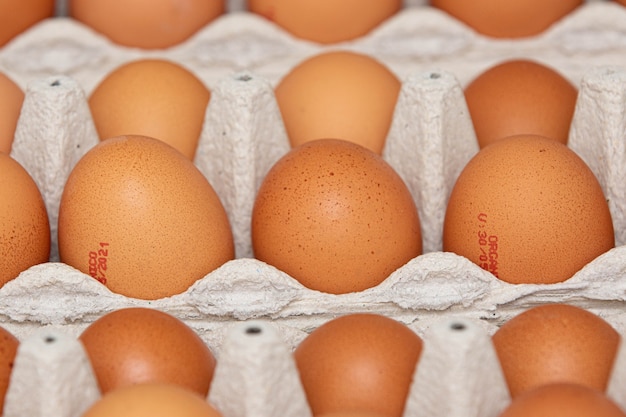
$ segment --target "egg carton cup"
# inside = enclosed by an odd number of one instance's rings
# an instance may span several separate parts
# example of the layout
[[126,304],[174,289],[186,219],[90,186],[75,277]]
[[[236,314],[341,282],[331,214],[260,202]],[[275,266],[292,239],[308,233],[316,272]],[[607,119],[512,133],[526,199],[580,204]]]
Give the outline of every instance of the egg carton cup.
[[[16,335],[21,342],[4,416],[32,414],[39,415],[75,415],[99,395],[76,337],[93,321],[112,310],[133,306],[157,308],[183,319],[218,354],[220,368],[210,396],[230,416],[307,415],[292,371],[277,372],[293,366],[287,353],[312,330],[337,315],[365,311],[384,314],[405,323],[431,343],[426,345],[413,390],[407,408],[408,417],[421,407],[433,410],[431,415],[459,415],[462,409],[490,416],[508,400],[497,366],[484,366],[494,358],[477,357],[473,343],[486,343],[485,334],[528,307],[548,302],[567,302],[593,311],[623,332],[626,322],[624,303],[626,296],[626,142],[624,138],[626,112],[626,9],[610,2],[590,2],[540,36],[518,41],[485,39],[439,11],[424,7],[409,7],[366,37],[329,48],[293,38],[263,19],[244,12],[231,12],[179,46],[158,52],[119,47],[70,19],[58,18],[41,23],[0,50],[0,68],[24,87],[26,94],[11,155],[26,168],[40,188],[48,209],[53,241],[50,262],[34,266],[0,288],[0,325]],[[205,276],[181,294],[157,300],[139,300],[115,294],[88,275],[60,262],[56,249],[58,209],[63,186],[75,163],[99,141],[87,103],[88,94],[109,71],[123,62],[147,56],[170,58],[188,67],[209,85],[212,94],[194,163],[213,185],[225,206],[233,228],[237,258]],[[425,253],[409,261],[377,286],[360,292],[332,295],[305,288],[286,273],[253,258],[250,239],[250,220],[255,194],[269,168],[290,148],[272,88],[293,66],[306,57],[330,49],[347,49],[371,54],[387,64],[403,82],[383,156],[407,183],[419,210]],[[586,161],[598,178],[608,200],[615,227],[616,248],[596,258],[565,282],[545,285],[505,283],[461,256],[441,251],[443,219],[448,196],[462,168],[478,150],[462,87],[482,70],[507,57],[530,57],[554,66],[580,88],[568,145]],[[467,331],[457,332],[440,321],[453,318],[466,324]],[[250,324],[265,326],[258,340],[241,329]],[[610,387],[617,394],[624,378],[616,374]],[[282,394],[261,390],[257,387],[279,387]],[[493,393],[477,392],[479,386],[495,387]],[[250,385],[265,378],[277,385]],[[260,350],[244,353],[247,343]],[[275,347],[260,354],[263,343]],[[277,401],[283,394],[294,403]]]
[[[423,349],[413,373],[403,417],[427,415],[434,417],[497,417],[511,401],[506,382],[491,340],[491,332],[496,328],[487,328],[482,321],[452,315],[438,320],[426,329],[410,326],[414,331],[422,330]],[[284,340],[285,327],[265,320],[251,320],[223,326],[223,342],[218,346],[209,346],[217,355],[217,363],[210,389],[206,399],[227,417],[272,417],[278,415],[286,417],[312,417],[292,353],[294,346]],[[20,343],[8,391],[5,399],[4,416],[78,417],[102,396],[86,352],[78,339],[55,327],[39,329]],[[626,346],[620,342],[605,394],[621,407],[626,408]]]

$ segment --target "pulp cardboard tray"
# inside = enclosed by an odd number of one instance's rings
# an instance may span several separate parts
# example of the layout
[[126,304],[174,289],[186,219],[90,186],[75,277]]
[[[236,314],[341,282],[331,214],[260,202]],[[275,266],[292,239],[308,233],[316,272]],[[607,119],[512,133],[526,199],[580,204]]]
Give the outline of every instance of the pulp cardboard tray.
[[[130,305],[157,308],[179,317],[198,332],[218,357],[218,371],[209,397],[222,407],[226,416],[308,415],[289,353],[306,334],[328,320],[342,314],[365,311],[388,315],[410,326],[425,338],[425,348],[407,408],[407,417],[427,406],[432,415],[492,416],[509,400],[487,338],[500,324],[532,305],[557,301],[582,306],[606,319],[624,335],[626,284],[626,144],[624,137],[626,86],[626,9],[612,2],[589,2],[539,36],[518,40],[497,40],[480,36],[442,12],[422,5],[409,7],[363,38],[326,47],[294,38],[264,19],[235,8],[182,44],[165,50],[148,51],[118,46],[71,19],[62,16],[42,22],[0,49],[0,68],[27,91],[11,155],[31,173],[45,198],[52,228],[53,250],[48,263],[32,267],[0,289],[0,324],[21,340],[4,415],[76,416],[100,394],[76,337],[86,326],[107,312]],[[56,225],[62,188],[73,166],[98,140],[87,102],[88,95],[107,73],[124,62],[146,56],[172,59],[190,68],[212,91],[195,163],[219,193],[229,215],[235,238],[237,258],[199,280],[184,293],[157,300],[138,300],[115,294],[85,274],[60,262],[56,250]],[[249,225],[255,193],[268,169],[290,148],[272,91],[277,82],[302,59],[329,49],[347,49],[370,54],[387,64],[403,82],[383,156],[407,182],[419,209],[425,252],[394,272],[379,286],[357,293],[330,295],[307,289],[278,269],[253,259]],[[441,231],[448,195],[461,169],[478,150],[462,91],[468,81],[490,66],[509,57],[528,57],[553,66],[579,87],[579,96],[568,145],[588,163],[604,189],[614,219],[616,247],[588,264],[567,281],[550,285],[507,284],[459,255],[441,252]],[[621,404],[626,404],[623,392],[623,369],[617,366],[609,390]],[[261,332],[247,332],[249,326],[260,326]]]

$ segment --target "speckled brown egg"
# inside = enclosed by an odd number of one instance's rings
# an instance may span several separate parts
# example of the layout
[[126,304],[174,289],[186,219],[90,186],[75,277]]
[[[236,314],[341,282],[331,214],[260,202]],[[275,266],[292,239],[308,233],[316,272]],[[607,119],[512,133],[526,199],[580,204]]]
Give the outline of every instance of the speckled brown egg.
[[301,0],[297,1],[289,0],[247,0],[248,10],[264,17],[296,37],[302,39],[323,44],[331,44],[355,39],[364,36],[401,10],[403,4],[402,0]]
[[509,388],[512,399],[533,388],[550,383],[561,382],[577,383],[602,391],[606,389],[620,341],[620,335],[610,324],[597,315],[579,307],[558,303],[542,305],[528,309],[507,321],[494,334],[492,339]]
[[565,145],[552,139],[534,135],[520,135],[499,140],[482,149],[473,157],[460,174],[451,192],[444,220],[443,235],[443,250],[464,256],[502,280],[511,283],[553,283],[567,280],[588,263],[614,247],[615,243],[613,224],[607,201],[595,175],[579,156]]
[[146,49],[160,49],[169,48],[182,44],[225,12],[226,4],[225,0],[68,0],[68,13],[73,18],[105,36],[116,44],[130,47]]
[[210,92],[201,80],[187,68],[177,63],[164,59],[140,59],[125,63],[108,74],[96,87],[89,97],[89,105],[94,122],[99,135],[102,140],[121,135],[135,134],[148,136],[159,139],[171,145],[193,161],[204,122],[207,107],[210,100]]
[[434,7],[439,8],[468,26],[480,34],[496,38],[519,38],[536,36],[545,31],[582,5],[585,0],[511,0],[507,1],[495,0],[483,0],[476,2],[457,0],[431,0],[430,4]]
[[19,345],[18,339],[12,334],[4,328],[0,327],[0,415],[2,415],[6,395],[11,378],[13,365]]
[[207,396],[211,383],[216,362],[212,352],[195,331],[179,319],[167,313],[154,309],[138,307],[118,309],[104,315],[88,326],[80,335],[80,339],[87,353],[102,394],[129,385],[152,382],[176,384],[191,390],[203,396]]
[[626,417],[624,411],[610,398],[600,391],[582,385],[569,383],[553,383],[538,387],[518,396],[498,417],[527,417],[531,416],[552,417],[566,416],[571,417]]
[[325,138],[337,138],[352,141],[380,154],[384,147],[391,124],[401,85],[396,75],[380,61],[368,55],[347,51],[329,51],[312,56],[300,63],[283,77],[275,88],[275,94],[291,145],[296,146],[310,140]]
[[36,183],[24,167],[6,153],[0,152],[0,287],[14,279],[22,272],[32,266],[49,261],[51,245],[51,235],[48,214],[42,195]]
[[199,279],[234,258],[234,244],[228,216],[218,196],[209,182],[190,160],[172,147],[157,139],[141,136],[121,136],[100,142],[83,156],[71,172],[64,188],[60,203],[58,229],[58,237],[60,260],[97,279],[113,292],[134,298],[149,299],[163,298],[183,292]]
[[576,105],[578,90],[571,82],[554,69],[540,62],[526,59],[514,59],[501,62],[483,72],[470,82],[465,89],[465,96],[480,148],[501,138],[519,134],[536,134],[557,140],[562,143],[567,143],[571,124]]
[[81,417],[117,417],[121,416],[132,417],[222,417],[221,413],[203,397],[194,392],[177,385],[160,383],[145,383],[120,388],[106,394],[96,401],[83,413]]
[[413,330],[396,320],[382,315],[363,313],[356,313],[338,317],[327,322],[309,334],[296,348],[294,352],[297,367],[309,405],[314,415],[339,412],[352,412],[361,411],[381,414],[390,417],[401,417],[404,409],[413,376],[418,363],[422,348],[422,340]]
[[53,17],[55,10],[55,0],[23,0],[19,1],[11,0],[0,0],[0,47],[2,47],[21,34],[43,20]]
[[374,152],[352,142],[335,139],[320,139],[305,143],[293,149],[277,162],[268,173],[259,189],[253,209],[251,230],[253,249],[255,257],[284,271],[308,288],[335,294],[360,291],[377,285],[397,269],[422,252],[421,229],[417,210],[408,188],[393,168]]
[[24,93],[20,87],[10,78],[6,75],[0,72],[0,152],[10,154],[20,113],[24,99]]

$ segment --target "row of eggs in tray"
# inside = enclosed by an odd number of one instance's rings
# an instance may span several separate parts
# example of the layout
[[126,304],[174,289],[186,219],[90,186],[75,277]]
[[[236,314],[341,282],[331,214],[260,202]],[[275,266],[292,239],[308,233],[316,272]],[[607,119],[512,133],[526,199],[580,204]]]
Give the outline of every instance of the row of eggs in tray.
[[[479,33],[493,38],[523,38],[539,34],[583,5],[586,0],[575,0],[542,2],[516,0],[505,4],[493,1],[470,7],[458,2],[447,0],[426,0],[415,2],[399,0],[372,2],[365,6],[358,1],[324,2],[305,1],[291,2],[284,0],[243,0],[239,2],[222,0],[203,1],[193,0],[178,1],[164,0],[153,2],[147,11],[143,1],[124,2],[71,0],[33,0],[17,4],[8,3],[1,5],[0,14],[5,16],[0,34],[0,47],[41,20],[58,15],[68,15],[120,45],[146,49],[161,49],[179,45],[229,10],[245,10],[259,15],[269,20],[282,30],[297,38],[321,44],[332,44],[352,40],[364,36],[413,3],[425,7],[434,7],[448,14]],[[624,0],[607,0],[622,4]]]
[[20,342],[1,328],[0,373],[0,405],[5,417],[25,415],[49,416],[112,416],[124,409],[127,416],[163,415],[212,416],[282,415],[287,416],[419,416],[425,412],[433,416],[510,417],[526,415],[546,415],[607,416],[624,417],[625,398],[623,388],[625,351],[620,334],[611,324],[590,311],[567,304],[557,303],[529,308],[496,329],[486,329],[477,321],[452,317],[444,318],[420,335],[415,329],[387,316],[371,313],[345,314],[329,320],[291,345],[281,338],[280,329],[270,322],[256,321],[235,324],[225,329],[225,338],[219,347],[209,346],[185,322],[165,312],[141,307],[119,309],[99,317],[75,337],[53,328],[42,329]]
[[[110,290],[134,298],[156,299],[184,292],[191,284],[233,258],[253,256],[284,271],[308,288],[338,295],[375,287],[397,269],[422,253],[442,250],[464,256],[506,282],[560,283],[622,241],[619,188],[615,191],[606,170],[619,171],[620,154],[608,142],[611,133],[593,132],[594,139],[612,159],[598,168],[605,155],[586,152],[589,106],[584,107],[585,95],[550,67],[528,60],[507,61],[481,74],[463,92],[452,75],[443,73],[420,74],[402,84],[381,62],[357,52],[331,51],[307,59],[289,73],[274,90],[250,75],[238,75],[210,93],[192,73],[171,61],[150,58],[129,63],[110,73],[86,101],[80,87],[70,79],[35,82],[26,100],[17,106],[20,121],[4,163],[21,163],[25,169],[3,188],[14,214],[28,220],[18,226],[6,222],[4,283],[33,265],[54,259],[58,248],[60,260],[105,283]],[[443,107],[431,106],[421,120],[443,114],[439,126],[415,126],[414,103],[438,96],[428,89],[439,89]],[[44,126],[50,111],[80,114],[82,126]],[[262,108],[245,108],[245,90],[263,96]],[[76,94],[75,109],[59,108],[59,98],[70,90]],[[152,138],[118,137],[129,132],[162,139],[174,137],[170,147]],[[245,130],[242,146],[233,134],[233,122]],[[75,137],[59,141],[48,134],[55,129]],[[490,141],[520,133],[533,133],[524,138]],[[260,110],[266,119],[249,121],[251,114]],[[614,69],[590,75],[605,80]]]

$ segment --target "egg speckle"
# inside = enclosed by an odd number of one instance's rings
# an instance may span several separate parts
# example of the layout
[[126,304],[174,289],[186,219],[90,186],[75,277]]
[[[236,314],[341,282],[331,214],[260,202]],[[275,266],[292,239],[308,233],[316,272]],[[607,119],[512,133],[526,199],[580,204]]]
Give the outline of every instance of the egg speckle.
[[332,139],[322,139],[308,142],[293,149],[274,165],[264,180],[258,192],[252,214],[252,241],[255,257],[284,271],[308,288],[331,293],[346,293],[364,290],[380,283],[393,271],[421,253],[422,245],[419,217],[410,192],[398,174],[378,155],[361,146],[347,141]]

